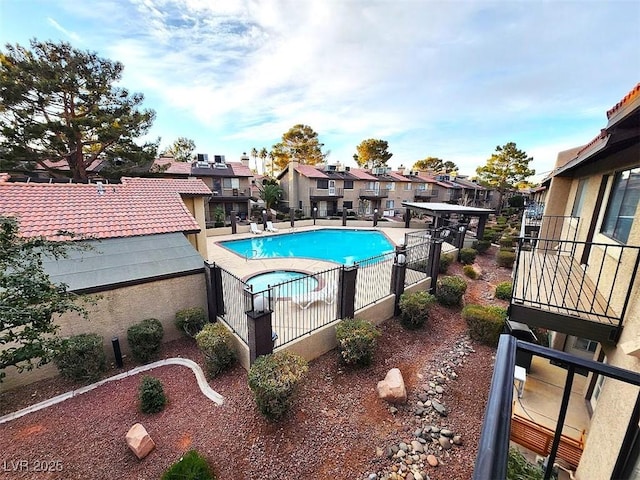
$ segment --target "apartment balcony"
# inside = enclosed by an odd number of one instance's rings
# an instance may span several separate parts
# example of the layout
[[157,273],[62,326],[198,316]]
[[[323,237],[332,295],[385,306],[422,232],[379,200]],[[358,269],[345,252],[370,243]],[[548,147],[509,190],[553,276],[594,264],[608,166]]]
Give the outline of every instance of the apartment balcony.
[[425,190],[415,190],[414,193],[414,200],[419,201],[431,201],[438,198],[438,190],[434,190],[428,189]]
[[248,201],[251,197],[251,193],[249,188],[242,189],[236,188],[225,188],[220,191],[213,191],[213,194],[209,201],[212,203],[217,203],[227,201],[241,202]]
[[389,194],[389,191],[385,189],[359,189],[359,198],[364,199],[376,199],[387,198]]
[[341,188],[329,188],[325,189],[313,188],[309,188],[309,198],[314,201],[321,200],[333,200],[343,198],[344,194],[344,190]]
[[513,276],[513,293],[509,310],[510,320],[600,342],[614,344],[618,341],[634,284],[640,256],[640,247],[606,243],[586,242],[574,240],[577,229],[571,228],[572,222],[577,226],[578,219],[572,219],[568,225],[565,218],[558,217],[554,219],[544,218],[538,227],[543,238],[519,237]]

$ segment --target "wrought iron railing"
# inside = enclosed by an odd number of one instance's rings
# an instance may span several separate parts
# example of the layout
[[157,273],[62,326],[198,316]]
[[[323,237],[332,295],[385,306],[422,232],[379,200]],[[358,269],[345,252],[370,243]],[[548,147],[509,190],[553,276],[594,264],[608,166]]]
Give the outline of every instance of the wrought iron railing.
[[311,187],[309,189],[309,197],[324,197],[329,198],[333,197],[338,198],[343,197],[344,193],[344,188],[328,188],[324,189]]
[[[547,459],[544,475],[545,480],[550,479],[558,452],[569,403],[573,379],[577,369],[590,372],[640,387],[640,374],[605,364],[580,358],[560,351],[521,341],[510,335],[504,333],[500,338],[496,356],[493,375],[480,438],[473,477],[474,480],[496,479],[506,479],[512,413],[516,351],[526,352],[531,355],[543,357],[563,365],[567,370],[563,394],[551,449]],[[630,422],[638,422],[638,418],[632,418]]]
[[358,262],[358,271],[356,281],[355,310],[358,310],[374,303],[392,293],[391,290],[391,281],[394,253],[390,252],[382,255],[369,258]]
[[235,334],[246,344],[248,344],[248,333],[246,312],[252,309],[251,286],[246,283],[239,278],[228,271],[220,268],[221,273],[223,304],[223,308],[218,308],[218,314]]
[[591,316],[598,320],[620,325],[625,315],[634,283],[640,259],[640,247],[615,244],[561,240],[553,238],[538,238],[533,245],[528,238],[519,238],[516,261],[514,267],[514,279],[512,303],[544,309],[552,308],[559,313],[581,316]]
[[520,236],[526,238],[531,238],[534,243],[536,238],[558,239],[562,241],[567,240],[576,240],[580,221],[580,217],[545,215],[535,216],[527,215],[526,210],[523,215],[522,220]]
[[359,198],[386,198],[389,194],[389,190],[382,188],[378,189],[359,189]]

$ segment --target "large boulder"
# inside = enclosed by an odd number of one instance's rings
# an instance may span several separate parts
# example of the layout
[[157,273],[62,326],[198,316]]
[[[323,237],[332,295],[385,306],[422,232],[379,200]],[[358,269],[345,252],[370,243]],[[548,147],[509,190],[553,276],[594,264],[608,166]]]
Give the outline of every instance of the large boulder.
[[142,424],[137,423],[129,429],[126,435],[126,440],[127,444],[137,457],[139,459],[143,459],[155,448],[155,444]]
[[407,399],[407,394],[402,374],[398,368],[392,368],[386,375],[384,380],[378,382],[377,391],[380,398],[391,403],[406,403]]

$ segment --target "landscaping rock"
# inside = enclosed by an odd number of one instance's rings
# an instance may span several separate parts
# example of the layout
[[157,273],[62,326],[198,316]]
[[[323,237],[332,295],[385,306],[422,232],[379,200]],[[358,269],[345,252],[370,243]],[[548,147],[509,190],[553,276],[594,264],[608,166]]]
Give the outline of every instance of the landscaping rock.
[[447,416],[448,413],[445,406],[435,399],[433,399],[432,402],[432,406],[442,417]]
[[378,382],[377,388],[378,394],[380,398],[391,403],[406,403],[407,399],[407,394],[402,374],[398,368],[392,368],[387,374],[384,380]]
[[137,423],[129,429],[126,435],[126,442],[129,447],[137,457],[139,459],[143,459],[155,448],[155,444],[142,424]]
[[427,456],[427,460],[428,464],[432,467],[436,467],[439,465],[439,461],[438,460],[433,454]]

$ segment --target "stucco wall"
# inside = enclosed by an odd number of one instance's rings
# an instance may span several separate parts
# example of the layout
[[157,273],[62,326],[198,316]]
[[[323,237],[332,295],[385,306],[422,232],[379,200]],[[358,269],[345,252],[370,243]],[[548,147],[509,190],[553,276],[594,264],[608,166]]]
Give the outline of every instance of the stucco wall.
[[[204,274],[191,275],[102,292],[94,305],[88,305],[88,321],[75,314],[64,314],[56,323],[60,325],[59,336],[66,336],[84,333],[97,333],[103,337],[108,364],[115,362],[111,341],[114,336],[118,336],[123,355],[130,354],[126,332],[129,326],[148,318],[156,318],[163,324],[164,330],[163,342],[167,342],[179,338],[181,334],[174,325],[175,313],[183,308],[198,307],[207,308],[205,279]],[[18,374],[16,369],[10,368],[6,370],[7,375],[0,387],[4,391],[57,375],[59,370],[53,365],[47,365],[38,369]]]

